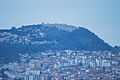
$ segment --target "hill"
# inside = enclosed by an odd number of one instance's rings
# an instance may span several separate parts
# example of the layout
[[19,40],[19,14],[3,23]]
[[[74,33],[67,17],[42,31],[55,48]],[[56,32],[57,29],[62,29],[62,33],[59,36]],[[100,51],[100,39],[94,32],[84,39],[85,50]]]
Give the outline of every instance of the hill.
[[86,29],[82,27],[78,27],[70,25],[62,24],[40,24],[36,25],[33,25],[23,26],[19,28],[16,28],[14,27],[8,30],[0,30],[0,62],[3,58],[4,59],[12,60],[18,57],[15,57],[20,53],[24,54],[25,53],[34,53],[43,51],[48,50],[67,50],[65,49],[74,50],[106,50],[110,50],[113,48],[108,44],[106,43],[101,39],[93,33],[87,29]]

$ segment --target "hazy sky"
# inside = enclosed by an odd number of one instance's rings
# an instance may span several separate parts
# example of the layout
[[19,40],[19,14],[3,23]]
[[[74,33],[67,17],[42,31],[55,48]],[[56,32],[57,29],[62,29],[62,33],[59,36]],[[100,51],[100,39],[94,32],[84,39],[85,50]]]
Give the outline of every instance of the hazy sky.
[[20,27],[21,25],[36,24],[43,23],[41,22],[48,23],[62,23],[75,25],[80,26],[87,28],[93,32],[105,41],[111,45],[119,45],[120,47],[120,0],[0,0],[0,27],[1,29],[10,28],[13,26]]

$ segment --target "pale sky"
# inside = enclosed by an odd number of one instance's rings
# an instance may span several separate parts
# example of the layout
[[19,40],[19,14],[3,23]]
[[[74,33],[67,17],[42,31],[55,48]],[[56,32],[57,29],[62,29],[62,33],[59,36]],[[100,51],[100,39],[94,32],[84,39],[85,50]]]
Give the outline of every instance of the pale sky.
[[23,25],[33,24],[46,23],[61,23],[75,25],[84,27],[92,31],[93,32],[106,42],[113,46],[116,45],[120,46],[120,0],[0,0],[0,29],[3,29],[10,28],[13,26],[19,27]]

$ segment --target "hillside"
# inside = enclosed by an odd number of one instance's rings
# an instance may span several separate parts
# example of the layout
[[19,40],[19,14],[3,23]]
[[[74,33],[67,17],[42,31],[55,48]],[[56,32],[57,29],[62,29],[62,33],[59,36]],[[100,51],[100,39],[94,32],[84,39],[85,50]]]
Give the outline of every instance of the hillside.
[[34,53],[47,50],[67,50],[65,49],[74,50],[110,50],[113,48],[108,44],[106,43],[101,39],[93,33],[87,29],[86,29],[82,27],[78,27],[70,25],[62,24],[40,24],[36,25],[33,25],[23,26],[19,28],[17,28],[13,27],[12,29],[8,30],[0,30],[0,58],[2,59],[6,59],[7,57],[8,61],[10,57],[10,60],[15,59],[12,57],[16,57],[19,53],[25,54],[23,53]]

